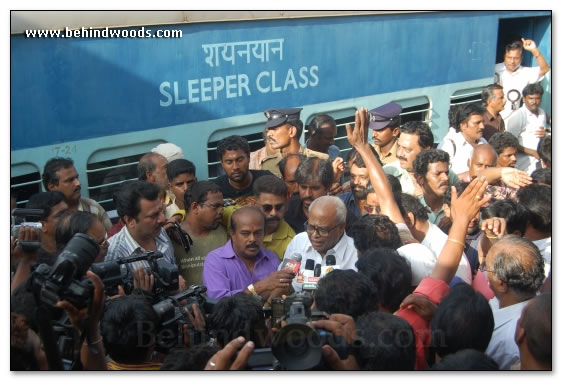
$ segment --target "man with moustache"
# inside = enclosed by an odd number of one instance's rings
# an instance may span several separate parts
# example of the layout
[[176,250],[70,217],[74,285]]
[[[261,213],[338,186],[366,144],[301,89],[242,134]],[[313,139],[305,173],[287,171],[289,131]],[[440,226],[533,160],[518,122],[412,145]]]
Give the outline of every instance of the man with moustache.
[[540,83],[526,85],[522,93],[524,105],[510,116],[506,121],[506,130],[516,136],[519,142],[516,168],[525,171],[530,174],[534,171],[540,158],[537,151],[538,146],[540,139],[544,137],[546,133],[547,116],[544,110],[540,108],[544,91]]
[[451,169],[456,175],[468,171],[468,161],[471,157],[473,153],[473,149],[479,144],[488,143],[483,137],[484,123],[483,115],[486,111],[482,106],[474,104],[467,104],[461,108],[457,115],[457,119],[454,132],[452,128],[437,147],[450,155]]
[[264,225],[265,219],[261,210],[254,206],[246,206],[235,211],[232,216],[230,233],[232,238],[223,246],[209,253],[205,259],[203,273],[203,282],[207,289],[207,296],[217,299],[227,296],[231,296],[241,292],[257,296],[262,296],[265,302],[272,292],[287,294],[290,283],[294,276],[291,269],[277,270],[280,261],[274,253],[262,248],[264,236]]
[[228,239],[227,230],[222,226],[223,204],[223,198],[220,188],[215,183],[208,181],[201,181],[193,184],[183,195],[186,215],[181,225],[183,232],[177,233],[183,235],[185,239],[171,236],[176,263],[182,276],[188,285],[201,285],[203,281],[202,277],[204,260],[208,253],[224,245]]
[[[175,265],[174,254],[172,244],[163,227],[166,222],[163,203],[159,196],[161,191],[160,187],[155,184],[142,181],[132,181],[123,185],[114,195],[114,199],[118,215],[125,225],[120,231],[109,239],[109,247],[106,257],[106,261],[146,254],[151,251],[158,251],[162,253],[164,259]],[[145,260],[128,264],[134,271],[142,266],[146,269],[150,269],[150,265]]]
[[[384,172],[397,178],[401,185],[402,192],[412,195],[417,197],[422,194],[422,190],[415,179],[413,163],[417,155],[425,150],[431,149],[434,142],[434,137],[429,127],[426,123],[419,121],[410,121],[402,125],[400,129],[401,133],[398,140],[397,157],[398,160],[383,167]],[[450,170],[448,175],[451,186],[459,181],[457,175]]]
[[497,84],[491,84],[483,88],[481,95],[482,100],[485,107],[484,120],[484,125],[483,138],[488,141],[492,135],[498,132],[505,132],[505,123],[502,117],[501,118],[500,113],[504,108],[506,101],[504,91],[502,86]]
[[[343,269],[350,269],[357,270],[355,265],[358,258],[356,249],[352,238],[345,233],[347,211],[343,202],[337,196],[320,196],[312,202],[309,209],[308,219],[305,224],[305,231],[295,236],[287,248],[286,253],[284,257],[288,257],[295,253],[302,254],[300,273],[304,270],[307,260],[312,259],[314,263],[323,266],[327,265],[327,255],[335,256],[336,265]],[[293,288],[297,293],[303,290],[303,277],[296,277],[292,283]]]
[[430,223],[438,225],[441,220],[444,216],[443,199],[445,193],[449,187],[448,171],[449,167],[449,155],[445,151],[432,149],[421,152],[416,158],[413,164],[417,181],[424,193],[418,197],[423,206],[428,209],[428,218]]
[[[369,178],[369,172],[365,163],[362,158],[356,150],[352,149],[349,153],[347,159],[350,170],[350,187],[352,191],[337,195],[344,203],[346,205],[348,212],[359,218],[364,214],[365,214],[367,201],[367,188],[370,183]],[[372,145],[369,145],[376,159],[378,157]]]
[[403,111],[401,105],[392,102],[378,107],[369,111],[370,117],[369,127],[372,131],[373,146],[378,155],[380,162],[384,165],[391,163],[397,160],[397,143],[400,132],[400,125],[401,121],[400,114]]
[[502,133],[496,133],[490,138],[489,143],[494,149],[498,157],[497,162],[497,167],[508,167],[515,168],[517,163],[517,153],[519,145],[517,138],[509,132],[504,132]]
[[248,142],[245,138],[237,135],[232,135],[221,140],[217,146],[217,152],[221,162],[225,174],[213,180],[220,188],[224,198],[234,199],[247,196],[252,194],[254,181],[261,176],[269,174],[269,171],[257,170],[249,170],[250,150]]
[[267,170],[279,177],[282,178],[278,165],[283,157],[290,153],[299,153],[306,157],[314,157],[328,160],[330,155],[323,153],[314,151],[302,146],[299,142],[303,128],[303,124],[300,118],[300,113],[303,108],[288,108],[286,109],[269,109],[264,112],[267,119],[266,125],[267,133],[267,138],[271,148],[281,150],[276,155],[264,157],[260,165],[262,170]]
[[95,214],[107,230],[111,229],[112,224],[104,208],[97,202],[89,198],[81,197],[81,183],[78,178],[78,174],[74,166],[74,161],[70,158],[55,157],[48,160],[43,169],[42,181],[44,186],[47,191],[61,191],[64,195],[64,200],[70,211],[85,211]]
[[300,154],[294,154],[292,153],[285,156],[279,163],[279,169],[283,179],[287,186],[288,190],[288,196],[291,197],[299,194],[299,187],[296,180],[295,176],[297,169],[304,158],[304,156]]

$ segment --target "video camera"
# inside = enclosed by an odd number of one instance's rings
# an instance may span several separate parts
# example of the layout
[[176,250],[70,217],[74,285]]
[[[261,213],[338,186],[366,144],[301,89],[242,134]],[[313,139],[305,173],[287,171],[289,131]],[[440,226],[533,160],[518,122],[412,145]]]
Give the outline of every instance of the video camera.
[[[217,301],[207,297],[203,294],[208,290],[205,286],[197,285],[193,285],[187,289],[173,296],[170,296],[153,305],[153,309],[159,318],[160,324],[159,335],[157,337],[157,350],[160,349],[166,351],[175,346],[184,344],[184,336],[183,325],[190,323],[184,309],[186,308],[192,312],[192,304],[196,304],[203,315],[207,315],[213,312],[214,307]],[[203,333],[198,331],[192,331],[193,335],[190,339],[190,344],[196,344],[204,342]]]
[[[38,218],[44,215],[44,209],[38,209],[16,208],[11,211],[11,236],[17,239],[19,234],[20,228],[26,226],[30,226],[34,228],[41,233],[42,231],[42,226],[40,222],[30,222],[26,221],[28,217],[33,217]],[[40,249],[40,235],[38,241],[20,241],[19,244],[24,251],[31,252]]]
[[[321,351],[323,345],[327,344],[334,348],[341,359],[347,358],[349,354],[348,346],[342,337],[333,335],[332,333],[314,328],[312,322],[321,319],[328,318],[325,314],[315,309],[310,309],[314,299],[309,292],[300,292],[287,297],[285,301],[280,298],[272,298],[272,319],[279,328],[273,338],[271,349],[256,349],[248,360],[248,367],[262,369],[269,366],[276,370],[325,370],[326,366],[323,361]],[[285,320],[285,326],[281,327],[277,323]]]
[[38,265],[32,273],[28,282],[28,289],[33,293],[38,304],[43,303],[49,306],[55,306],[60,300],[67,300],[78,309],[86,307],[90,301],[94,288],[92,283],[89,279],[81,280],[84,276],[96,257],[99,251],[99,247],[95,241],[86,234],[78,233],[72,237],[58,257],[54,265],[50,266],[43,263]]
[[118,293],[117,286],[122,284],[126,294],[130,294],[133,289],[133,271],[129,269],[128,264],[139,261],[147,261],[150,267],[150,272],[155,276],[155,282],[153,290],[154,294],[159,298],[169,292],[173,292],[179,289],[178,270],[177,266],[164,259],[162,252],[151,252],[145,254],[118,259],[101,263],[93,264],[91,268],[92,272],[96,273],[103,281],[106,293],[109,297]]

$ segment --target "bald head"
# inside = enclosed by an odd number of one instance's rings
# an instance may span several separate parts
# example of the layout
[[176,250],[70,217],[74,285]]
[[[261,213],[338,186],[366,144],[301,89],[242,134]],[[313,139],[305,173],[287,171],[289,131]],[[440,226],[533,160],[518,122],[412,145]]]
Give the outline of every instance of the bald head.
[[474,148],[473,155],[469,163],[469,173],[472,178],[477,176],[477,172],[485,169],[491,167],[495,167],[497,163],[497,153],[491,145],[487,144],[481,144]]
[[314,200],[311,204],[309,208],[310,213],[314,211],[318,213],[321,212],[327,215],[332,215],[336,218],[334,224],[343,224],[346,220],[346,208],[344,204],[340,198],[334,196],[330,196],[322,196]]
[[265,217],[262,212],[258,207],[254,206],[245,206],[245,207],[238,209],[232,214],[231,221],[231,231],[235,232],[237,224],[243,221],[254,221],[257,223],[262,222],[263,226]]
[[486,261],[487,268],[493,275],[493,277],[505,283],[511,291],[523,301],[536,293],[542,285],[545,277],[544,265],[544,261],[536,245],[524,238],[514,235],[506,235],[493,245],[487,254]]

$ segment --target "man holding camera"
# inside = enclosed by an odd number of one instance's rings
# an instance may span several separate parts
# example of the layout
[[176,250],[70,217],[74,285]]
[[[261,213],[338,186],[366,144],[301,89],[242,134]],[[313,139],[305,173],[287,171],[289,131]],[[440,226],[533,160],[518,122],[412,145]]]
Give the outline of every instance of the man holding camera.
[[[141,255],[151,251],[157,251],[162,253],[164,258],[174,265],[175,262],[172,244],[163,227],[166,222],[163,202],[159,197],[160,189],[157,185],[143,181],[134,181],[124,185],[114,196],[117,211],[120,218],[125,224],[124,228],[109,239],[109,246],[106,261],[132,256]],[[143,266],[149,270],[149,264],[145,261],[130,263],[133,269]]]
[[223,246],[209,253],[205,259],[203,273],[203,281],[207,289],[207,296],[218,299],[227,296],[231,296],[241,292],[254,295],[261,295],[266,302],[272,291],[287,293],[290,282],[294,276],[291,269],[276,271],[280,261],[274,253],[263,248],[265,218],[261,210],[253,206],[248,206],[237,210],[233,214],[231,220],[231,239]]

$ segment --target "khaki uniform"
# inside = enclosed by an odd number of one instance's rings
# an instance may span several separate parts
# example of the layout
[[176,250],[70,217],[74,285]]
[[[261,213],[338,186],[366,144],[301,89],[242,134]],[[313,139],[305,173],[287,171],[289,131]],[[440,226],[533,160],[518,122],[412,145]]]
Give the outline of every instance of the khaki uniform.
[[[282,179],[282,175],[279,169],[278,165],[284,157],[279,153],[272,156],[265,156],[261,161],[260,165],[262,170],[267,170],[278,177]],[[299,153],[306,157],[312,157],[329,160],[329,155],[327,154],[311,150],[303,146],[300,146]]]

